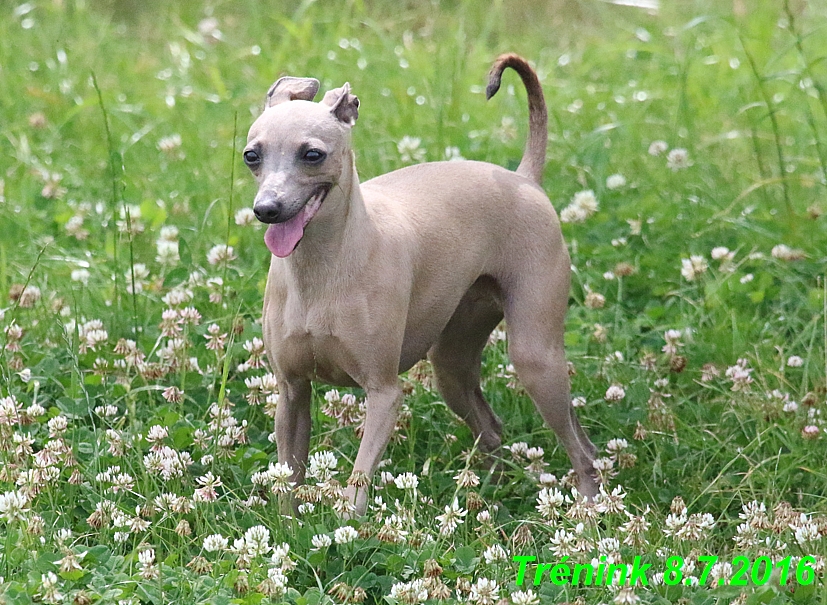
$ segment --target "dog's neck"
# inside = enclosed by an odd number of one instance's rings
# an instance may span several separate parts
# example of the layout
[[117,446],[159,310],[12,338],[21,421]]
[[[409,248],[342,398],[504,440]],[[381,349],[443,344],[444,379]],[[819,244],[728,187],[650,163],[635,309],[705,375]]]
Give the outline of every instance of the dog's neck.
[[329,288],[331,281],[347,282],[355,269],[361,266],[368,254],[372,228],[360,189],[358,176],[355,166],[355,157],[351,149],[344,162],[339,180],[331,189],[323,203],[323,208],[307,227],[304,236],[293,253],[285,259],[289,272],[301,290],[310,295],[320,287]]

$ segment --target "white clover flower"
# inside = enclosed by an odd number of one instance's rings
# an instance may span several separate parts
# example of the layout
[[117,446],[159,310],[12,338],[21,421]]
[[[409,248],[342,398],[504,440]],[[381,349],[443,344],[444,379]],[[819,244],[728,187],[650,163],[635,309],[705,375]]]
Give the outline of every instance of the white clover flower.
[[731,252],[727,247],[719,246],[712,249],[710,255],[713,260],[730,260],[734,257],[734,252]]
[[604,307],[606,301],[605,296],[597,292],[589,291],[586,296],[584,300],[584,305],[589,308],[595,309],[599,309]]
[[253,209],[250,207],[243,207],[236,212],[234,217],[236,225],[243,226],[248,226],[255,223],[256,219]]
[[666,152],[669,148],[668,144],[664,141],[660,140],[656,140],[651,143],[648,149],[648,153],[653,156],[659,156]]
[[496,581],[481,577],[471,586],[471,591],[468,598],[470,602],[480,605],[493,605],[498,602],[499,591],[499,587]]
[[29,499],[22,491],[11,491],[0,495],[0,518],[8,522],[25,520],[26,515],[29,511]]
[[550,520],[556,518],[560,513],[560,509],[565,502],[565,498],[562,492],[554,486],[550,488],[543,488],[538,495],[536,508],[541,515],[546,519]]
[[682,258],[681,261],[682,265],[681,274],[687,281],[693,281],[700,275],[706,272],[708,268],[707,260],[701,255],[693,255],[688,259]]
[[560,221],[567,223],[577,223],[582,222],[597,212],[599,208],[598,202],[592,190],[584,190],[574,194],[571,203],[560,212]]
[[177,241],[170,241],[159,239],[156,243],[156,251],[157,249],[156,262],[166,266],[173,266],[180,262],[179,249],[179,245]]
[[679,341],[683,334],[680,330],[670,329],[664,333],[664,339],[666,343],[662,349],[663,352],[671,356],[677,355],[679,349],[684,344]]
[[542,447],[538,446],[534,446],[526,449],[525,451],[525,455],[529,460],[533,461],[537,461],[542,459],[544,455],[544,451]]
[[338,544],[344,544],[349,543],[353,541],[358,537],[358,533],[353,527],[349,526],[338,527],[334,532],[334,541]]
[[219,476],[215,476],[210,470],[204,475],[197,478],[196,481],[202,487],[195,489],[193,496],[193,500],[197,502],[204,502],[215,501],[218,497],[216,488],[221,486],[224,484]]
[[739,391],[746,390],[753,380],[751,376],[752,369],[748,368],[746,359],[739,359],[736,364],[736,365],[728,367],[724,375],[733,382],[731,388],[732,391]]
[[172,154],[180,148],[182,144],[182,139],[180,135],[176,133],[160,139],[157,144],[158,149],[163,152],[168,154]]
[[286,463],[271,463],[265,473],[266,477],[266,482],[271,485],[271,492],[275,494],[284,494],[289,493],[295,483],[290,480],[293,474],[292,468]]
[[264,555],[269,552],[271,548],[269,544],[270,534],[268,529],[262,525],[257,525],[250,528],[245,532],[244,537],[245,544],[247,548],[247,552],[254,556]]
[[155,552],[153,548],[140,551],[138,557],[141,575],[144,579],[151,580],[157,579],[160,575],[159,571],[155,565]]
[[64,227],[68,235],[82,241],[88,238],[89,234],[89,231],[83,227],[84,221],[83,216],[75,215],[70,218],[66,223]]
[[593,190],[584,190],[579,192],[575,193],[572,200],[572,204],[583,209],[589,218],[599,210],[599,205]]
[[613,605],[638,605],[641,601],[640,597],[635,593],[633,587],[622,587],[612,601]]
[[619,189],[626,185],[626,178],[621,174],[613,174],[607,178],[606,183],[606,187],[611,190]]
[[596,459],[591,463],[599,478],[609,478],[615,474],[613,471],[614,461],[611,457],[602,457]]
[[786,261],[794,261],[803,259],[805,256],[803,250],[793,249],[784,244],[778,244],[772,248],[771,255],[775,258]]
[[284,542],[279,545],[274,545],[272,549],[273,553],[271,557],[271,563],[274,565],[280,566],[284,569],[294,564],[289,558],[290,544]]
[[424,162],[426,155],[426,150],[420,147],[421,143],[421,139],[417,137],[411,137],[406,135],[398,142],[397,147],[402,162],[407,163],[415,163]]
[[514,457],[517,458],[523,457],[523,458],[527,457],[528,444],[525,442],[517,442],[509,446],[505,446],[505,449],[509,450]]
[[620,385],[611,385],[607,390],[603,398],[608,402],[616,402],[620,401],[625,398],[626,393],[624,388]]
[[608,556],[609,555],[619,552],[620,548],[620,541],[613,537],[606,537],[597,541],[596,547],[599,554]]
[[405,490],[410,490],[414,491],[417,489],[419,482],[418,477],[413,473],[408,472],[401,474],[394,479],[394,482],[397,488]]
[[58,576],[54,573],[50,571],[45,574],[41,574],[41,591],[43,592],[38,593],[40,600],[46,603],[53,604],[63,603],[64,595],[58,591]]
[[686,168],[692,165],[692,162],[690,161],[688,151],[682,148],[675,148],[670,151],[667,157],[667,167],[675,171]]
[[405,582],[395,583],[391,588],[390,597],[405,605],[414,605],[428,600],[429,594],[423,579],[418,578],[410,582]]
[[35,403],[26,408],[26,412],[30,417],[34,417],[41,416],[47,412],[44,407],[37,403]]
[[168,437],[168,430],[166,427],[159,425],[154,425],[150,427],[147,433],[146,438],[147,441],[152,442],[160,441]]
[[559,213],[560,221],[564,223],[580,223],[585,221],[588,217],[587,213],[583,208],[572,205],[568,205]]
[[546,488],[552,487],[558,485],[559,483],[557,476],[551,473],[544,472],[539,475],[537,480],[539,485]]
[[237,258],[233,247],[225,244],[219,244],[212,247],[207,254],[207,260],[210,265],[216,265],[225,264],[234,260]]
[[90,279],[90,272],[86,269],[76,269],[71,272],[71,280],[74,281],[79,282],[84,285],[88,285],[89,277]]
[[540,603],[539,598],[535,592],[531,589],[524,591],[514,591],[510,596],[511,603],[514,605],[539,605]]
[[454,476],[454,479],[457,483],[459,487],[463,487],[465,488],[478,486],[480,482],[478,475],[471,469],[464,469]]
[[325,451],[314,452],[309,458],[307,470],[307,476],[323,483],[337,474],[336,467],[338,462],[336,457],[331,451],[323,450]]
[[813,542],[820,541],[822,537],[820,532],[818,523],[809,519],[803,512],[795,522],[790,524],[790,529],[794,531],[794,536],[799,545],[803,545],[808,542]]
[[56,438],[63,434],[68,427],[68,417],[61,415],[59,415],[54,417],[47,422],[47,426],[49,430],[49,436],[52,438]]
[[303,515],[312,513],[315,509],[315,504],[311,502],[306,502],[308,503],[303,503],[298,506],[298,510],[299,514]]
[[628,442],[624,439],[620,438],[611,439],[607,444],[606,447],[607,452],[616,453],[624,450],[628,448]]
[[[600,484],[599,493],[595,501],[598,512],[606,514],[620,514],[626,512],[626,507],[623,501],[627,495],[624,491],[622,485],[618,485],[609,492],[605,489],[605,484]],[[611,467],[607,470],[611,471]]]
[[787,367],[802,367],[804,364],[804,359],[799,356],[795,355],[791,356],[787,359]]
[[456,497],[451,504],[444,507],[444,514],[436,516],[436,518],[440,525],[440,535],[445,536],[452,535],[460,523],[464,523],[464,518],[468,512],[460,507]]
[[332,545],[333,541],[329,535],[325,534],[317,534],[312,537],[311,542],[314,549],[319,550],[328,547]]
[[268,575],[266,580],[260,585],[263,592],[272,598],[280,599],[285,594],[287,586],[288,580],[282,569],[278,567],[268,568]]
[[444,154],[445,160],[450,161],[460,161],[465,159],[461,154],[460,148],[450,146],[446,148]]
[[163,225],[160,230],[158,239],[161,241],[173,242],[177,241],[179,234],[179,229],[174,225]]
[[130,294],[142,292],[150,272],[144,263],[136,263],[130,268],[123,272],[127,282],[127,292]]
[[493,544],[487,548],[483,553],[483,557],[489,565],[498,561],[504,561],[508,559],[508,553],[500,544]]
[[[175,287],[166,294],[161,300],[169,307],[178,307],[192,300],[195,294],[191,290],[181,287]],[[186,322],[193,323],[190,319],[182,316],[181,319]],[[191,309],[197,313],[194,308]],[[200,321],[200,313],[198,318]]]

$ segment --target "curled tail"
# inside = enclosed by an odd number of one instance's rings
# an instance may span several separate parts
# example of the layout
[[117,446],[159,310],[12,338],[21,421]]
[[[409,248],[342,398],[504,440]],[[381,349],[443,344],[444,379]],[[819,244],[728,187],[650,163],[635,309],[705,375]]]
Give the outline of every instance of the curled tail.
[[513,53],[509,53],[498,56],[489,73],[485,98],[490,99],[499,90],[503,71],[509,67],[515,70],[520,76],[527,91],[529,110],[529,130],[523,157],[516,172],[541,184],[546,155],[546,149],[548,136],[547,127],[547,110],[542,89],[536,74],[525,59]]

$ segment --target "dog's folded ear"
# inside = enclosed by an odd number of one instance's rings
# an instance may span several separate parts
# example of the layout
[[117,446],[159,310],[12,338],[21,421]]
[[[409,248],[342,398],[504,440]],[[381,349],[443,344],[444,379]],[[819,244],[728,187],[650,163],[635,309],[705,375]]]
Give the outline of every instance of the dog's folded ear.
[[319,89],[320,85],[319,81],[313,78],[305,78],[285,76],[277,80],[268,91],[265,106],[267,108],[287,101],[300,100],[312,101],[315,97]]
[[340,121],[349,126],[353,126],[358,118],[359,100],[355,95],[350,94],[350,87],[349,83],[345,83],[341,88],[333,89],[326,93],[321,103],[330,106],[330,110]]

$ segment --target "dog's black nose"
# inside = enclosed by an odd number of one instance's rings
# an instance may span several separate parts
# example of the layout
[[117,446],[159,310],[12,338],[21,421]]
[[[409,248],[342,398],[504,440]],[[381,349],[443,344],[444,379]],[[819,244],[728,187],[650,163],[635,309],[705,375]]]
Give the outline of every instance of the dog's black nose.
[[282,204],[279,202],[262,202],[260,203],[256,203],[253,208],[254,214],[259,221],[270,224],[277,222],[282,210]]

